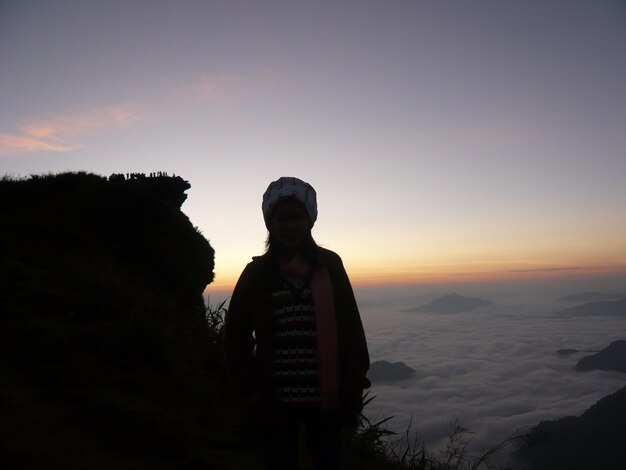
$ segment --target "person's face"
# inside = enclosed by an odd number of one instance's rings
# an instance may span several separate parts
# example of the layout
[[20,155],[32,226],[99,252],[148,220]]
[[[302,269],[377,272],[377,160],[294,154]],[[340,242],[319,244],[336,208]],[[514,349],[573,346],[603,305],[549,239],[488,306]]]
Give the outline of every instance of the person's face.
[[294,200],[286,200],[279,203],[274,210],[270,222],[270,231],[275,242],[277,242],[285,249],[293,249],[299,247],[306,239],[312,227],[306,211],[303,205]]

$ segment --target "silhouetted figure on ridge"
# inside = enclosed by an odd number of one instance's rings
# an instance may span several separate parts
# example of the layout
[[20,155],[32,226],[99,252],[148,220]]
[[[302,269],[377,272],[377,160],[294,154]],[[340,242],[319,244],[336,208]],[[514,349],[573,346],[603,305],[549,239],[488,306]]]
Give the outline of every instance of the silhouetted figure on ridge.
[[225,323],[225,348],[228,368],[246,402],[257,442],[265,456],[268,469],[297,469],[299,433],[302,429],[315,468],[327,470],[345,468],[341,427],[356,425],[363,406],[362,391],[371,385],[365,376],[370,364],[367,345],[358,309],[348,277],[339,256],[334,252],[318,247],[312,237],[311,230],[317,218],[316,193],[312,186],[296,178],[284,176],[270,184],[263,197],[262,208],[268,235],[265,254],[254,258],[243,271],[233,293]]

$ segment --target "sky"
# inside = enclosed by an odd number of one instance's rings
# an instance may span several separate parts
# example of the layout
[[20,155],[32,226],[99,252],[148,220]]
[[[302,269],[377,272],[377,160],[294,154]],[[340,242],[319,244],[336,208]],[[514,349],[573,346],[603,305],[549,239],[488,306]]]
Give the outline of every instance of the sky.
[[85,171],[101,174],[166,171],[192,183],[183,210],[216,249],[215,281],[208,292],[228,293],[250,257],[263,252],[266,233],[260,207],[265,187],[280,176],[296,176],[312,184],[318,192],[319,217],[313,231],[317,243],[340,253],[355,286],[465,283],[573,278],[626,280],[626,2],[615,0],[433,1],[184,1],[0,0],[0,175],[22,176],[61,171]]

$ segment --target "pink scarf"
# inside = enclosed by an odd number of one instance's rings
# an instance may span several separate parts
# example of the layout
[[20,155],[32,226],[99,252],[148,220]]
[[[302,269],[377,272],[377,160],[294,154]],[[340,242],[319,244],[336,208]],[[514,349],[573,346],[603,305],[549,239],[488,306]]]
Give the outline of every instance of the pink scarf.
[[[318,361],[321,395],[321,407],[325,410],[338,408],[339,372],[339,362],[337,328],[333,289],[328,270],[322,266],[318,266],[314,271],[311,278],[310,285],[315,313],[317,330]],[[285,271],[300,278],[305,278],[310,269],[310,264],[299,255],[287,262],[281,261],[280,267]]]

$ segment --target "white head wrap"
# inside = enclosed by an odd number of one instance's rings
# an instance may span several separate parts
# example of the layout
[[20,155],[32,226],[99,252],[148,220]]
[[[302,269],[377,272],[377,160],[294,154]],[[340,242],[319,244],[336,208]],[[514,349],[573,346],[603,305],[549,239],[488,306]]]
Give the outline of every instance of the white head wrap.
[[263,196],[262,209],[266,227],[269,229],[270,216],[277,203],[286,198],[292,198],[303,204],[310,220],[313,225],[317,218],[317,210],[316,191],[311,185],[295,177],[281,177],[269,185]]

